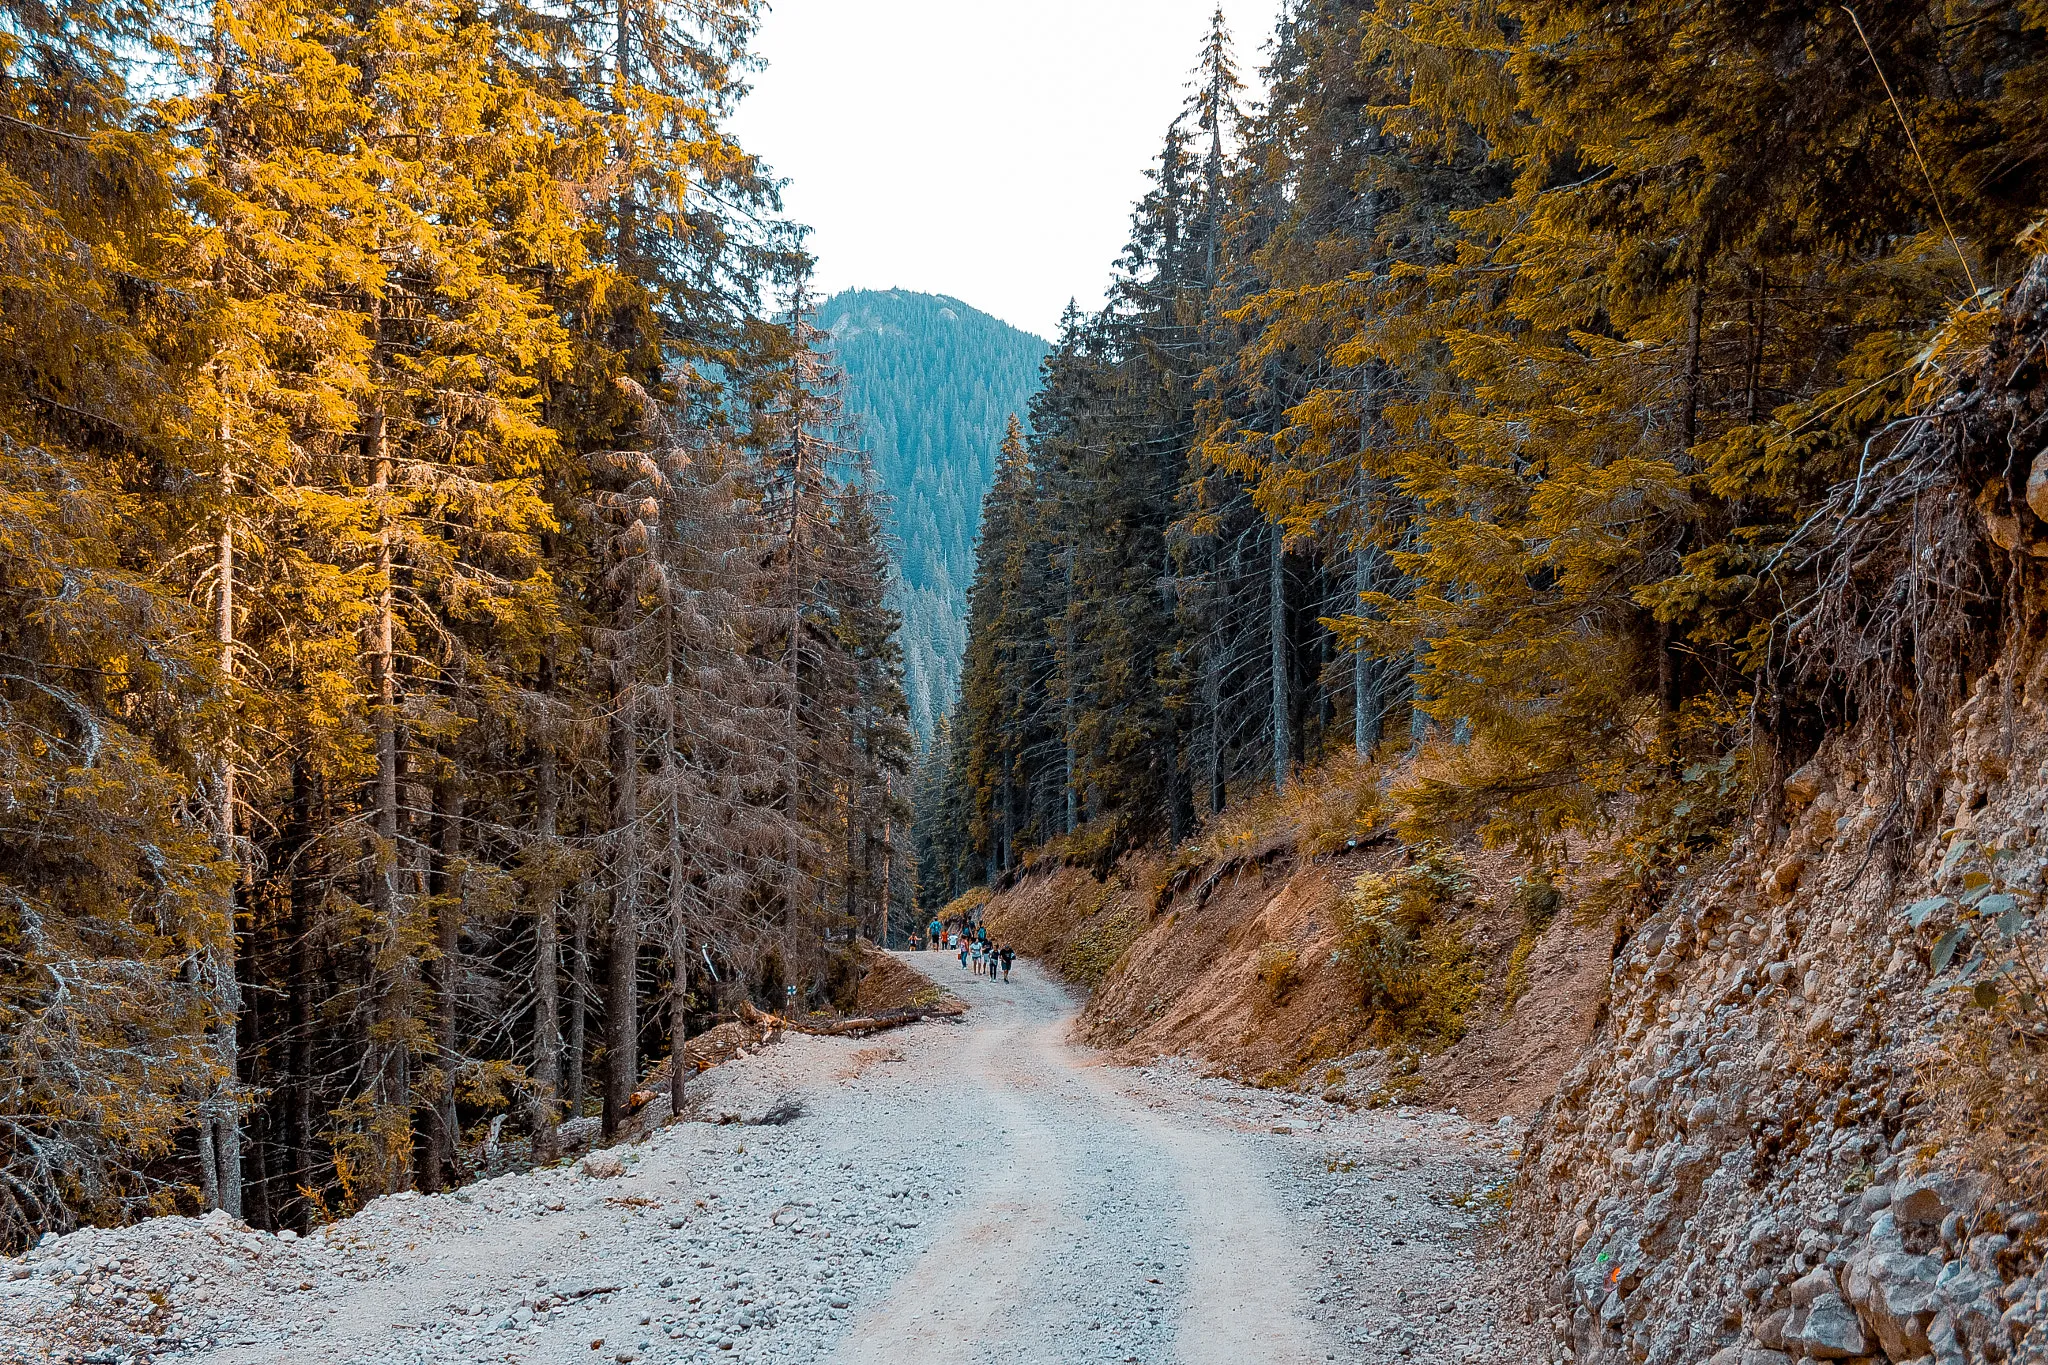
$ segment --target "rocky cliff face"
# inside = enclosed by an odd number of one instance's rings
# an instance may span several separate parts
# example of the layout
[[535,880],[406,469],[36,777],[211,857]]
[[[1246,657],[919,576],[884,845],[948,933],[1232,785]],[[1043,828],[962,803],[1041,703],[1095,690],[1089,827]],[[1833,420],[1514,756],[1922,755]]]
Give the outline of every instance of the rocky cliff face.
[[1910,440],[1946,443],[1947,505],[1975,508],[1991,581],[2003,585],[1994,665],[1958,675],[1962,699],[1930,741],[1912,747],[1875,719],[1833,737],[1784,784],[1784,803],[1622,940],[1614,959],[1607,1021],[1532,1133],[1516,1196],[1522,1248],[1545,1264],[1541,1302],[1561,1360],[1694,1365],[1786,1365],[1794,1358],[1880,1362],[2048,1361],[2048,1293],[2038,1212],[2012,1147],[1972,1140],[1986,1113],[1955,1097],[1980,1067],[2013,1105],[2032,1105],[2048,1075],[2033,1070],[2021,1022],[1984,1005],[1997,996],[1996,970],[2037,950],[2048,808],[2048,668],[2040,642],[2039,552],[2048,555],[2048,421],[2043,420],[2048,271],[2038,268],[2015,293],[1986,359]]

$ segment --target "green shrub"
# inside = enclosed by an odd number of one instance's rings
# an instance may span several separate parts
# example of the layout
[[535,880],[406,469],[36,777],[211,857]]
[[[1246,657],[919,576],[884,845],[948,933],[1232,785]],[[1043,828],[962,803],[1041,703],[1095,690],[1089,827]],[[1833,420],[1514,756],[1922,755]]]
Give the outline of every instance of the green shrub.
[[1275,941],[1262,944],[1257,959],[1257,975],[1264,988],[1268,1000],[1275,1005],[1283,1003],[1300,980],[1300,964],[1298,951],[1288,943]]
[[1448,915],[1467,893],[1468,883],[1461,864],[1447,849],[1426,849],[1413,865],[1388,874],[1362,873],[1335,907],[1339,962],[1349,970],[1375,1031],[1383,1040],[1412,1039],[1447,1045],[1463,1035],[1465,1012],[1478,997],[1485,971]]
[[1540,934],[1554,919],[1563,902],[1562,894],[1556,886],[1547,871],[1537,868],[1524,877],[1517,877],[1513,902],[1522,915],[1525,928],[1533,935]]
[[991,893],[988,886],[975,886],[947,904],[935,917],[945,922],[966,921],[972,913],[985,907],[989,902]]
[[2001,1192],[2037,1208],[2048,1203],[2048,939],[2042,929],[2048,901],[2021,850],[1983,848],[1961,831],[1949,831],[1951,843],[1935,877],[1935,892],[1899,911],[1909,926],[1925,937],[1932,992],[1944,998],[1942,1047],[1924,1064],[1923,1077],[1936,1103],[1938,1135],[1966,1151],[1973,1165],[1994,1175]]

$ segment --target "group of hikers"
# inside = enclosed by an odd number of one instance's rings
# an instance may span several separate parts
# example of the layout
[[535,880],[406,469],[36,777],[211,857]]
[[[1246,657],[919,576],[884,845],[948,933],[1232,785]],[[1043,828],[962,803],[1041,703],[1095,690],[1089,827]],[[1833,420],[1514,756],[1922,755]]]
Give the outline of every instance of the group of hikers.
[[927,950],[937,951],[943,943],[945,950],[957,952],[962,966],[971,968],[977,975],[1007,982],[1016,956],[1014,949],[1007,945],[997,946],[991,940],[985,927],[977,924],[966,929],[952,928],[935,919],[928,925]]

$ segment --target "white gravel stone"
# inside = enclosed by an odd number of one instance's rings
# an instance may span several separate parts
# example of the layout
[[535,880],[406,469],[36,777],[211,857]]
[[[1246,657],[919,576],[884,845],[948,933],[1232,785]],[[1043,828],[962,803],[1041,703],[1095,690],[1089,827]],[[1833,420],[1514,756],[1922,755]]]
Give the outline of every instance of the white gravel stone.
[[[1525,1359],[1469,1253],[1486,1229],[1430,1193],[1462,1195],[1506,1175],[1495,1134],[1414,1111],[1329,1111],[1317,1131],[1273,1132],[1293,1099],[1206,1076],[1184,1059],[1121,1071],[1065,1041],[1074,1006],[1066,992],[1023,963],[1009,984],[974,978],[943,956],[906,955],[974,1006],[961,1024],[924,1023],[889,1036],[892,1046],[799,1036],[703,1075],[688,1113],[634,1150],[593,1154],[615,1160],[618,1173],[587,1180],[568,1167],[480,1182],[452,1196],[386,1198],[305,1240],[257,1236],[220,1214],[56,1238],[0,1272],[0,1359],[59,1360],[58,1349],[219,1365],[452,1365],[456,1362],[772,1362],[776,1365],[1112,1360],[1217,1365],[1453,1359],[1463,1343],[1486,1341],[1489,1362]],[[778,1127],[748,1124],[787,1096],[804,1104],[804,1116]]]

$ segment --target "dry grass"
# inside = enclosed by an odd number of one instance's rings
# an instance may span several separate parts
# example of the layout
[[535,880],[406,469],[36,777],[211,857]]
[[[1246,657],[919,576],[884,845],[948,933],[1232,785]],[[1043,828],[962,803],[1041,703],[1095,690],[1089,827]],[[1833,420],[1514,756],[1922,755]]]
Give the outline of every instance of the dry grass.
[[1387,824],[1382,795],[1382,768],[1347,751],[1305,772],[1280,792],[1268,791],[1234,800],[1177,853],[1176,861],[1190,865],[1221,859],[1278,839],[1290,841],[1303,858],[1323,857],[1366,837]]
[[1259,950],[1256,966],[1257,974],[1269,1001],[1276,1005],[1284,1003],[1300,980],[1300,958],[1297,949],[1291,944],[1277,941],[1264,943]]

